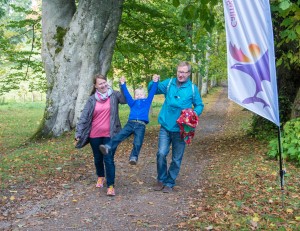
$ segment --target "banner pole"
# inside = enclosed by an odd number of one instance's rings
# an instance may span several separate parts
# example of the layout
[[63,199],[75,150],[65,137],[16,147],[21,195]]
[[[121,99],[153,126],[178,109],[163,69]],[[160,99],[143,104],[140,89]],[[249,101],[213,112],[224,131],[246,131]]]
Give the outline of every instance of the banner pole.
[[283,168],[283,159],[282,154],[281,137],[281,130],[279,125],[278,128],[278,142],[279,156],[279,160],[280,170],[279,174],[280,178],[280,184],[282,195],[282,207],[284,207],[284,176],[286,172]]

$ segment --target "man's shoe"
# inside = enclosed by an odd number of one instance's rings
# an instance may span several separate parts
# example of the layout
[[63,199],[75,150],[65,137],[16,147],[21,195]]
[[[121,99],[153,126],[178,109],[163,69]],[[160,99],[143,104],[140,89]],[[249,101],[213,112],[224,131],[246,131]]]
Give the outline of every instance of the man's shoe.
[[108,187],[107,192],[107,196],[115,196],[115,190],[113,186],[112,185]]
[[137,163],[137,161],[135,157],[131,157],[129,161],[129,164],[134,165],[138,164]]
[[154,187],[154,191],[161,191],[164,187],[163,183],[158,181],[156,185]]
[[96,185],[97,188],[102,188],[104,183],[104,177],[98,177]]
[[100,145],[99,148],[103,155],[107,155],[109,152],[109,148],[105,145]]
[[173,190],[173,188],[166,186],[165,186],[162,191],[164,192],[162,193],[171,193]]

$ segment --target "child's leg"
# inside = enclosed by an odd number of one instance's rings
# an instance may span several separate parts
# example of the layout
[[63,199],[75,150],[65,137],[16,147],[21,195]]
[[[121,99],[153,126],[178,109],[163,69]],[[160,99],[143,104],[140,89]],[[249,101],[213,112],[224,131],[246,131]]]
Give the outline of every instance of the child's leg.
[[132,123],[128,122],[124,127],[117,135],[112,138],[109,144],[110,144],[110,151],[114,154],[119,144],[126,139],[133,133],[134,129]]
[[135,123],[134,131],[134,135],[133,148],[131,154],[129,158],[130,159],[134,158],[137,162],[139,154],[142,147],[143,142],[145,133],[146,126],[142,124],[138,123]]

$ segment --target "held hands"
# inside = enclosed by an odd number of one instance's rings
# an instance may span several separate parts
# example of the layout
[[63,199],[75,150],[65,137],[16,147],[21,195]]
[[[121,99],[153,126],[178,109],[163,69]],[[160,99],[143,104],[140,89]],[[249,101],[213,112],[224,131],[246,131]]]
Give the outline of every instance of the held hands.
[[125,77],[123,75],[120,79],[120,84],[123,85],[126,81]]
[[160,76],[156,74],[154,74],[153,76],[153,80],[152,78],[153,82],[158,82],[160,78]]
[[[153,82],[158,82],[160,77],[159,75],[155,74],[153,76]],[[122,86],[126,81],[126,78],[123,76],[122,76],[119,81]]]

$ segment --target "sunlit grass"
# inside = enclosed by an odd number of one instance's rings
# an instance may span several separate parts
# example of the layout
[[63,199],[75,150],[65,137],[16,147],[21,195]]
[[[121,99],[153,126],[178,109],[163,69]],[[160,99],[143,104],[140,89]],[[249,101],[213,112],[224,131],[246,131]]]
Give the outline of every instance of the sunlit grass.
[[25,143],[36,130],[38,127],[42,119],[45,104],[41,102],[27,102],[25,103],[8,103],[0,105],[0,152],[1,156],[5,153],[7,149],[14,149],[21,145]]
[[[4,188],[26,181],[33,181],[39,178],[51,175],[59,174],[65,169],[69,169],[74,163],[73,157],[78,152],[74,147],[74,131],[69,132],[58,138],[44,140],[40,140],[36,142],[27,142],[38,128],[42,120],[45,106],[44,102],[33,102],[19,103],[7,102],[0,105],[0,171],[1,187]],[[152,114],[149,116],[150,122],[147,126],[147,130],[151,126],[157,126],[157,116],[162,104],[163,96],[155,96],[152,109]],[[119,115],[123,127],[128,120],[129,110],[128,105],[120,105]],[[84,152],[90,153],[90,148],[83,148]]]

